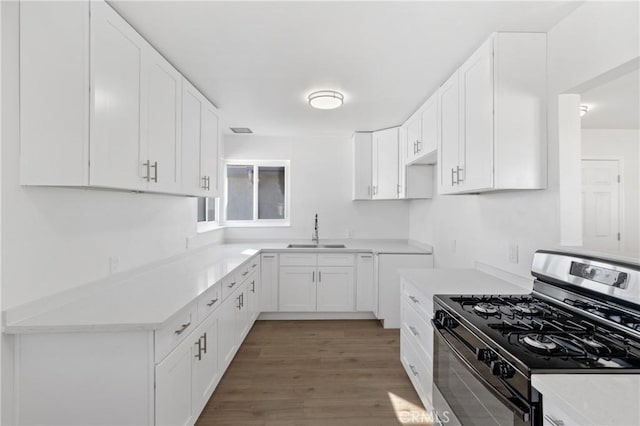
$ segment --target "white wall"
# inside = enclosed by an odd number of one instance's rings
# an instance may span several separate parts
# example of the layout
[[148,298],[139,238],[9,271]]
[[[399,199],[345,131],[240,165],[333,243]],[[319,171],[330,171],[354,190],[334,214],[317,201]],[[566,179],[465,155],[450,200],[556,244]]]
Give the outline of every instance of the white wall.
[[623,158],[623,174],[622,178],[623,188],[623,204],[622,208],[623,222],[622,234],[623,252],[637,257],[640,250],[640,131],[629,129],[583,129],[581,135],[583,156],[596,156],[604,158],[610,156],[614,158],[619,157]]
[[2,2],[3,13],[2,30],[3,80],[2,107],[3,115],[2,142],[2,198],[3,202],[2,221],[2,308],[11,307],[94,280],[107,276],[109,272],[109,257],[119,257],[119,270],[123,271],[186,251],[186,238],[196,233],[196,199],[192,198],[98,190],[28,187],[20,187],[18,177],[19,154],[18,39],[18,2]]
[[[637,2],[586,2],[554,27],[548,34],[549,97],[548,101],[549,163],[549,190],[458,196],[440,196],[431,201],[412,201],[410,211],[410,238],[433,244],[435,248],[435,262],[438,267],[469,267],[475,259],[521,275],[529,275],[533,252],[537,249],[554,247],[558,244],[560,233],[559,219],[558,106],[558,94],[567,92],[571,89],[635,58],[640,54]],[[508,247],[511,242],[519,245],[519,263],[508,263]],[[452,250],[452,239],[457,241],[457,251]]]
[[350,231],[352,238],[394,238],[407,239],[409,230],[408,219],[408,201],[368,201],[352,202],[351,197],[352,167],[353,158],[351,138],[334,136],[320,137],[279,137],[248,135],[229,135],[224,138],[225,159],[246,160],[266,159],[290,160],[291,210],[291,226],[283,228],[227,228],[224,236],[228,239],[274,238],[295,238],[312,239],[314,214],[319,214],[320,238],[346,238]]

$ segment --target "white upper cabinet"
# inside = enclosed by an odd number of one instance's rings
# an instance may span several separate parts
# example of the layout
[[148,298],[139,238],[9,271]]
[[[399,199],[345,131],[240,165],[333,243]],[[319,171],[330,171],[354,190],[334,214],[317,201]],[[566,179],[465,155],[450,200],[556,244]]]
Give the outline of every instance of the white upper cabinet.
[[496,190],[539,189],[546,187],[546,35],[541,33],[496,33],[477,50],[439,90],[438,101],[440,110],[439,165],[439,193],[472,193]]
[[[21,129],[20,184],[28,185],[96,187],[177,194],[215,196],[217,192],[219,129],[217,109],[203,97],[198,117],[198,142],[193,155],[183,158],[183,91],[184,77],[105,2],[20,2]],[[198,175],[194,191],[183,192],[183,175],[193,170],[208,177],[202,181]]]
[[213,197],[218,195],[217,172],[219,140],[219,127],[217,111],[198,90],[185,80],[183,85],[182,136],[182,192],[186,194]]
[[438,133],[437,97],[435,93],[402,125],[407,127],[406,150],[407,154],[406,161],[407,165],[416,164],[434,164],[436,160],[437,139]]
[[182,77],[161,55],[154,51],[147,49],[144,62],[143,97],[145,109],[143,113],[142,125],[141,157],[143,161],[142,177],[148,182],[148,190],[171,193],[179,193],[181,182],[180,166],[181,142],[182,82]]
[[91,51],[92,88],[91,92],[90,173],[89,183],[96,186],[131,189],[144,189],[145,182],[141,173],[143,160],[140,156],[140,145],[142,106],[141,90],[143,55],[147,43],[112,9],[104,3],[91,4]]
[[353,200],[370,200],[372,197],[372,133],[368,132],[355,132],[352,141],[354,161],[353,162],[354,166],[353,173]]
[[396,127],[375,132],[372,134],[373,142],[372,180],[373,186],[372,194],[372,199],[397,199],[399,192],[398,176],[399,156],[399,137],[398,128]]

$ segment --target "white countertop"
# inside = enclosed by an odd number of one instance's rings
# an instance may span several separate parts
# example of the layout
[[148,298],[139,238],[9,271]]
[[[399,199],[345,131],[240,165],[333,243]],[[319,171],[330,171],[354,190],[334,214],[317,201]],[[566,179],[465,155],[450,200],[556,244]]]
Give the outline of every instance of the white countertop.
[[143,330],[158,329],[205,291],[258,252],[310,251],[396,253],[411,253],[430,254],[432,249],[419,247],[395,240],[321,240],[321,244],[346,244],[346,249],[286,249],[289,243],[311,243],[305,240],[280,242],[269,241],[253,242],[240,242],[206,247],[129,272],[120,274],[83,286],[76,291],[65,292],[63,296],[42,299],[22,307],[13,308],[4,312],[4,332],[13,334],[48,332]]
[[640,426],[640,375],[614,374],[566,374],[562,375],[548,374],[539,375],[532,375],[532,386],[538,390],[543,396],[543,408],[545,399],[559,400],[564,413],[549,413],[559,417],[564,414],[571,419],[562,419],[566,424],[595,425]]
[[514,277],[510,280],[506,280],[476,269],[401,269],[400,274],[402,278],[410,282],[427,297],[431,300],[434,294],[527,294],[532,291],[533,279],[529,280],[522,277]]

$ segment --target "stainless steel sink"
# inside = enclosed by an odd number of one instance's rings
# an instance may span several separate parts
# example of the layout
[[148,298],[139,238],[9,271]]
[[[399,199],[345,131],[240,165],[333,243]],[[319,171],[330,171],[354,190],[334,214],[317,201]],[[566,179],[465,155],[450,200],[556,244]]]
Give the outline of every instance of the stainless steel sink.
[[347,247],[343,244],[290,244],[286,247],[289,248],[345,248]]

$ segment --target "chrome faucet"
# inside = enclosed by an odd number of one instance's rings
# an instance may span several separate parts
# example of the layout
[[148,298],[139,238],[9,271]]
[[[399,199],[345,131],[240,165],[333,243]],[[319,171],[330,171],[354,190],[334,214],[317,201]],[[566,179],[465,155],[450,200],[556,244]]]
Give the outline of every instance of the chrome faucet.
[[318,220],[318,216],[319,215],[315,214],[315,218],[314,233],[312,236],[312,241],[319,245],[319,231]]

